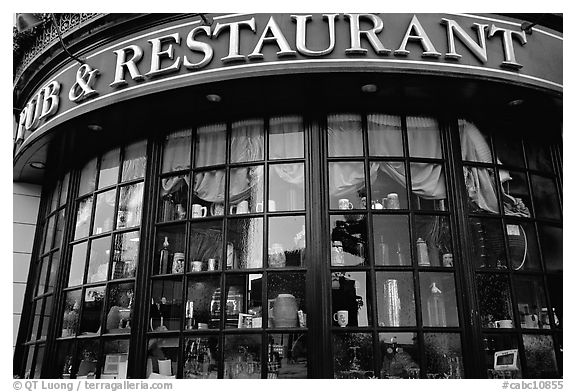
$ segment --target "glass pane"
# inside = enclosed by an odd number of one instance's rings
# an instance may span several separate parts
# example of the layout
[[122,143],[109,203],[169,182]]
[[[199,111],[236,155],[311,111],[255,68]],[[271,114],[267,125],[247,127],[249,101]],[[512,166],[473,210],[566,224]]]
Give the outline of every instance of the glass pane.
[[56,351],[56,363],[54,367],[55,371],[55,378],[70,379],[72,371],[72,358],[74,350],[73,345],[75,341],[68,340],[57,342]]
[[191,272],[219,270],[223,252],[223,243],[222,220],[217,221],[201,222],[194,222],[190,231],[190,262],[187,271]]
[[161,179],[160,189],[159,218],[160,221],[186,220],[188,204],[189,175],[179,175],[181,176],[171,177]]
[[512,166],[524,168],[525,166],[522,148],[522,143],[520,137],[509,132],[496,132],[494,135],[494,141],[498,162],[507,166]]
[[371,208],[376,210],[387,209],[408,209],[406,188],[405,187],[405,166],[404,162],[370,162],[371,174]]
[[33,302],[32,305],[32,310],[31,314],[33,319],[32,326],[29,332],[27,341],[34,341],[38,338],[41,319],[42,306],[43,306],[44,299],[40,299]]
[[350,114],[337,114],[328,116],[327,122],[328,128],[328,151],[330,157],[339,156],[361,156],[364,154],[363,149],[362,122],[360,115]]
[[182,304],[183,287],[181,278],[173,279],[154,280],[152,287],[152,301],[150,307],[150,331],[180,330],[180,324],[183,313]]
[[367,120],[369,143],[369,152],[371,156],[403,156],[403,146],[401,126],[401,117],[399,116],[382,114],[372,114],[367,116]]
[[62,324],[62,328],[61,337],[69,337],[74,336],[77,334],[79,326],[80,313],[81,290],[77,290],[73,291],[66,292],[66,297],[64,305],[64,311]]
[[420,362],[417,335],[414,333],[379,333],[379,349],[381,353],[381,365],[377,367],[380,372],[381,379],[416,379],[420,378]]
[[558,219],[562,219],[562,215],[557,194],[555,181],[552,179],[536,175],[532,175],[531,177],[533,189],[534,201],[537,218]]
[[547,335],[522,335],[526,359],[526,368],[523,374],[524,378],[537,378],[541,379],[552,378],[558,378],[559,376],[554,349],[552,337]]
[[142,210],[144,183],[140,182],[140,183],[123,187],[121,188],[120,193],[119,205],[116,228],[119,229],[121,228],[132,227],[140,225]]
[[113,223],[114,211],[116,200],[116,189],[98,194],[96,197],[96,206],[92,234],[99,234],[113,230]]
[[373,358],[372,335],[367,333],[353,333],[349,334],[333,334],[333,355],[334,377],[338,379],[365,379],[374,377],[373,364]]
[[527,180],[525,174],[521,172],[511,172],[504,170],[499,170],[500,181],[502,182],[501,195],[504,207],[504,211],[506,215],[529,218],[532,216],[531,212],[532,208],[531,206]]
[[56,283],[57,279],[58,269],[60,262],[60,253],[61,252],[57,251],[52,254],[51,259],[50,269],[48,279],[48,285],[47,290],[48,292],[52,292],[55,288]]
[[[303,162],[290,164],[270,165],[269,174],[269,197],[267,211],[271,212],[280,211],[286,211],[305,210],[304,185],[305,181],[304,166]],[[257,211],[259,212],[263,210],[257,206]]]
[[52,243],[54,234],[54,230],[56,217],[58,215],[54,215],[48,219],[47,228],[45,234],[46,238],[45,239],[42,253],[44,253],[53,248]]
[[367,283],[366,272],[348,272],[335,272],[331,275],[332,309],[332,325],[335,327],[361,327],[371,325],[371,315],[368,311],[371,302],[368,296],[369,290]]
[[426,379],[459,379],[464,378],[464,370],[460,335],[453,333],[449,334],[441,333],[424,333],[424,342],[426,361]]
[[219,350],[218,337],[201,337],[187,338],[185,342],[183,379],[216,379],[218,374]]
[[422,314],[422,322],[424,326],[437,327],[455,327],[459,326],[457,304],[454,277],[452,273],[423,272],[419,274],[420,282],[420,290]]
[[118,183],[119,161],[120,148],[116,148],[108,152],[102,156],[100,166],[100,171],[98,185],[99,189]]
[[361,162],[329,162],[329,179],[330,209],[338,209],[342,210],[355,209],[366,209],[366,190],[364,170],[364,164]]
[[42,328],[41,330],[39,339],[46,339],[48,335],[48,330],[50,321],[52,314],[53,296],[47,296],[45,299],[45,305],[44,309],[42,313]]
[[[487,376],[489,379],[508,378],[512,378],[512,368],[515,367],[520,371],[520,360],[517,353],[518,345],[517,337],[515,335],[503,334],[483,334],[482,343],[482,348],[484,351],[484,361],[487,371]],[[505,365],[497,364],[496,370],[494,367],[496,354],[499,358],[500,362],[503,362],[504,357],[502,351],[510,351],[513,357],[508,357],[511,365]],[[514,355],[516,355],[516,365],[513,364]],[[521,370],[518,374],[521,379]]]
[[91,241],[89,261],[86,283],[98,282],[107,280],[108,274],[108,268],[110,256],[111,236],[99,238]]
[[367,225],[366,216],[362,215],[330,215],[331,235],[331,266],[355,266],[368,265],[367,238]]
[[185,330],[202,329],[218,329],[220,326],[220,315],[217,311],[220,305],[218,302],[220,295],[220,276],[204,276],[202,277],[192,277],[188,278],[187,298],[185,309]]
[[264,121],[261,119],[250,119],[232,123],[231,135],[230,158],[230,163],[255,161],[264,159]]
[[466,190],[468,195],[468,208],[470,212],[477,213],[499,213],[498,201],[496,191],[497,190],[496,185],[494,170],[489,168],[465,166],[463,167]]
[[49,256],[45,256],[41,261],[39,267],[40,267],[39,272],[37,284],[37,291],[35,292],[35,296],[43,294],[46,290],[46,283],[47,273],[49,266]]
[[220,164],[224,164],[226,159],[226,124],[214,124],[206,126],[199,127],[196,132],[195,157],[195,167],[202,167]]
[[303,121],[301,116],[291,116],[289,117],[274,117],[270,119],[269,128],[269,155],[270,159],[304,158],[304,144]]
[[267,379],[306,379],[308,376],[307,355],[308,351],[307,342],[307,335],[303,333],[277,333],[268,335],[268,345],[267,354],[268,358],[267,375]]
[[61,246],[61,242],[63,237],[63,233],[65,221],[65,209],[63,209],[58,212],[57,224],[56,225],[54,243],[53,247],[55,248],[59,248]]
[[553,324],[556,328],[563,328],[563,280],[562,276],[548,276],[548,286],[552,308],[551,316]]
[[34,377],[34,370],[32,367],[32,365],[36,349],[37,346],[28,346],[27,351],[27,355],[25,371],[25,379],[29,379]]
[[129,340],[125,339],[120,340],[108,340],[104,342],[103,352],[104,360],[104,365],[102,370],[101,379],[127,379],[127,369],[129,349]]
[[551,173],[553,172],[553,167],[550,148],[548,141],[540,136],[538,139],[531,139],[525,140],[526,153],[528,162],[529,168],[533,170],[539,170]]
[[93,159],[86,163],[82,170],[80,180],[78,195],[81,196],[89,192],[92,192],[95,188],[96,175],[97,163],[97,158],[93,158]]
[[540,240],[544,259],[547,271],[563,271],[563,232],[562,227],[557,227],[544,225],[540,225],[539,228]]
[[500,220],[475,218],[469,218],[469,231],[471,240],[470,253],[472,255],[474,264],[478,268],[506,268],[506,258],[505,245]]
[[153,274],[170,274],[183,273],[186,259],[185,250],[185,225],[172,226],[159,228],[156,235],[156,249],[153,267]]
[[481,322],[483,328],[513,328],[512,309],[512,305],[510,293],[510,286],[507,277],[495,274],[477,274],[477,295],[479,303]]
[[[262,326],[262,274],[252,274],[248,275],[229,275],[226,280],[226,317],[225,324],[226,328],[256,328],[254,324],[258,325],[258,318],[260,318],[260,329]],[[219,316],[220,312],[220,290],[217,290],[212,297],[213,304],[212,309],[214,314]]]
[[413,209],[445,211],[448,209],[445,180],[443,166],[439,164],[425,163],[410,163],[411,183],[411,200]]
[[111,279],[131,278],[135,277],[136,270],[138,263],[138,256],[140,236],[139,231],[130,232],[116,235],[114,242],[114,252]]
[[180,130],[175,132],[172,132],[165,137],[163,148],[162,173],[188,169],[190,168],[191,140],[192,138],[192,130]]
[[227,269],[241,269],[262,268],[263,234],[263,218],[254,218],[252,219],[232,219],[228,221],[227,243],[226,266]]
[[63,180],[62,181],[62,189],[61,189],[59,205],[63,205],[66,203],[67,195],[69,187],[69,181],[70,173],[66,173]]
[[36,356],[34,373],[34,377],[36,378],[40,378],[41,376],[41,372],[44,353],[45,347],[44,345],[38,345],[36,349]]
[[416,261],[419,266],[449,266],[458,260],[454,261],[453,255],[450,226],[448,217],[444,216],[425,216],[417,215],[415,218],[414,240],[416,244]]
[[493,163],[493,159],[490,147],[490,137],[485,132],[480,131],[473,123],[460,119],[458,121],[462,155],[462,160],[467,161],[487,163]]
[[253,166],[249,167],[230,168],[229,214],[241,214],[261,212],[260,206],[264,199],[264,173],[263,166]]
[[78,349],[76,359],[76,364],[73,369],[76,369],[76,379],[94,379],[100,371],[100,366],[98,360],[100,353],[100,341],[91,339],[92,340],[82,340],[78,342]]
[[378,326],[385,327],[416,326],[416,319],[413,276],[411,272],[376,272],[376,289],[378,316]]
[[[214,171],[196,172],[194,175],[194,183],[192,199],[193,206],[192,217],[194,218],[206,216],[221,216],[225,214],[225,208],[224,203],[226,180],[226,170],[212,170]],[[187,193],[187,185],[186,190]]]
[[257,379],[261,378],[261,349],[262,339],[261,335],[226,335],[224,349],[224,379]]
[[74,239],[77,239],[85,237],[89,234],[89,227],[92,210],[93,197],[89,197],[79,202],[77,212],[75,234]]
[[130,333],[131,329],[131,323],[133,311],[134,283],[123,283],[125,284],[109,285],[109,294],[107,306],[106,325],[105,333]]
[[267,287],[268,291],[268,327],[273,328],[294,328],[298,327],[302,328],[306,327],[307,310],[306,309],[306,289],[305,273],[275,273],[268,275],[268,283]]
[[305,252],[306,248],[305,231],[305,220],[304,216],[290,216],[288,217],[277,217],[269,218],[268,255],[268,267],[273,268],[283,268],[287,266],[305,266]]
[[550,329],[550,323],[543,283],[541,278],[532,276],[515,276],[515,284],[516,298],[518,310],[520,317],[521,328]]
[[82,317],[80,327],[80,332],[82,335],[99,334],[101,329],[101,317],[104,304],[105,290],[105,286],[98,286],[85,289],[83,309],[82,310]]
[[375,265],[382,265],[386,266],[397,265],[411,265],[411,250],[409,238],[409,224],[408,216],[400,215],[373,215],[373,230],[374,240],[373,238],[374,249]]
[[507,219],[505,222],[508,242],[508,250],[510,257],[510,267],[516,271],[531,270],[541,270],[535,230],[533,224],[531,223]]
[[155,339],[150,339],[148,343],[146,370],[146,378],[161,378],[170,379],[176,378],[178,367],[178,356],[180,349],[178,338],[159,338]]
[[68,287],[79,285],[83,283],[84,272],[86,259],[87,247],[87,242],[82,242],[84,243],[77,244],[73,246],[70,267],[70,269],[67,288]]
[[143,140],[126,147],[124,151],[124,158],[122,172],[122,181],[126,181],[138,178],[143,177],[146,169],[146,140]]
[[408,116],[406,119],[407,124],[409,151],[411,157],[433,158],[442,158],[442,150],[439,129],[439,125],[436,119],[428,117],[424,117]]
[[59,199],[60,183],[61,182],[57,182],[53,187],[51,190],[49,195],[47,199],[48,203],[47,204],[49,207],[48,212],[52,212],[53,211],[57,208]]

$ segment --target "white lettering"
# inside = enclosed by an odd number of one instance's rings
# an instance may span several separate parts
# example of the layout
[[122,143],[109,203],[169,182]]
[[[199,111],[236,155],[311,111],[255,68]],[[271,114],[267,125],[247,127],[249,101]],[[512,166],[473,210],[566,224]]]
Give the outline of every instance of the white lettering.
[[[414,15],[407,29],[404,37],[400,46],[394,53],[396,55],[407,56],[410,52],[405,48],[409,40],[416,41],[422,46],[424,50],[421,57],[439,57],[442,55],[438,52],[437,52],[431,41],[420,23],[416,15]],[[414,29],[415,35],[411,35]]]
[[230,32],[229,45],[229,51],[227,56],[220,59],[224,63],[241,60],[244,61],[246,60],[246,56],[239,54],[239,50],[240,36],[239,31],[241,26],[249,26],[252,32],[256,33],[255,19],[251,18],[250,20],[235,22],[228,23],[222,24],[218,23],[215,28],[213,34],[214,37],[217,37],[223,29],[229,28]]
[[[141,60],[143,53],[142,49],[136,45],[129,45],[128,47],[114,51],[117,57],[114,81],[109,85],[112,87],[128,84],[124,78],[125,74],[125,69],[127,68],[132,79],[136,81],[146,79],[138,70],[136,63]],[[126,55],[127,51],[131,51],[133,55],[129,60],[126,60]]]
[[[392,51],[386,48],[385,48],[376,35],[378,33],[383,30],[383,23],[380,17],[372,14],[347,14],[344,16],[348,17],[350,25],[350,31],[351,47],[345,50],[345,54],[366,54],[368,50],[361,47],[361,37],[365,36],[368,40],[377,54],[381,55],[388,54]],[[360,30],[360,19],[369,19],[374,27],[368,30]]]
[[190,31],[187,37],[187,46],[190,50],[203,53],[205,55],[201,61],[194,63],[189,62],[186,56],[184,56],[183,65],[188,69],[198,69],[203,67],[207,65],[212,60],[214,52],[212,48],[209,44],[203,42],[197,41],[194,39],[198,32],[204,32],[209,37],[211,37],[210,26],[199,26]]
[[[248,55],[248,59],[263,59],[264,57],[261,52],[262,48],[265,43],[275,43],[281,49],[276,53],[278,57],[294,56],[296,53],[289,45],[285,37],[273,17],[271,16],[252,53]],[[270,33],[272,37],[266,37]]]
[[460,54],[456,53],[454,37],[457,36],[460,40],[482,63],[486,63],[488,61],[487,54],[485,34],[485,30],[489,26],[476,23],[472,24],[477,33],[479,43],[476,43],[464,30],[457,22],[448,19],[442,18],[441,23],[447,26],[448,40],[448,51],[445,55],[446,58],[459,60],[462,56]]
[[174,55],[174,49],[172,44],[169,44],[167,49],[163,51],[161,49],[163,44],[168,42],[173,41],[177,44],[180,44],[180,36],[177,32],[173,34],[149,40],[152,46],[152,55],[150,71],[145,75],[153,77],[173,72],[179,70],[181,58],[178,56],[171,66],[165,68],[161,68],[161,62],[162,58],[167,58],[173,61]]

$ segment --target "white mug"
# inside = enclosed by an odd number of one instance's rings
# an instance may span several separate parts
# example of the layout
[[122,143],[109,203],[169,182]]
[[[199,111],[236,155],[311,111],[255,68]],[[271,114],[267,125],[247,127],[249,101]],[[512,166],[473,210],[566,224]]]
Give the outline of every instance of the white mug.
[[192,218],[196,218],[205,217],[207,216],[207,207],[205,207],[199,204],[193,204],[192,207]]
[[336,321],[340,327],[346,327],[348,323],[348,311],[342,310],[335,313],[334,313],[333,317],[334,321]]
[[513,323],[512,320],[507,319],[505,320],[499,320],[495,321],[495,324],[497,328],[511,328],[513,327]]
[[[275,212],[276,210],[276,204],[274,200],[269,200],[268,203],[268,211],[271,212]],[[259,202],[256,206],[256,212],[263,212],[264,207],[264,203],[263,202]]]
[[236,205],[234,205],[230,206],[230,214],[245,214],[249,212],[248,207],[248,201],[244,200],[245,201],[242,201]]
[[340,210],[354,209],[353,208],[353,204],[348,200],[350,199],[339,199],[338,202],[338,206]]

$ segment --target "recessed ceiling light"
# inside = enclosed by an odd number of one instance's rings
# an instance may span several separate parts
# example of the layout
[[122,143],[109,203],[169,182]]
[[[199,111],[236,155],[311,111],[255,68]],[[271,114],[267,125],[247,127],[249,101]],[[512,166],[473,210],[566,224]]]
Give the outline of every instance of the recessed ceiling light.
[[518,106],[524,103],[524,100],[522,99],[516,99],[508,102],[508,106]]
[[378,89],[378,87],[374,84],[366,84],[361,87],[361,91],[365,93],[373,93],[377,91]]
[[36,161],[38,162],[31,162],[30,165],[32,168],[39,169],[44,169],[45,167],[45,163]]
[[220,95],[216,94],[207,94],[206,97],[206,99],[210,102],[218,103],[219,102],[223,99],[222,98]]
[[103,127],[99,125],[95,124],[86,125],[88,126],[86,127],[91,131],[93,131],[98,132],[103,130]]

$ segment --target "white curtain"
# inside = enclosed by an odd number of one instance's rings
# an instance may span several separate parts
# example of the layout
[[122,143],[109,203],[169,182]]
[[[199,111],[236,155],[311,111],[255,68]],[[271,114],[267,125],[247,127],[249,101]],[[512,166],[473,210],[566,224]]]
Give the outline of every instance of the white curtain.
[[199,127],[197,130],[196,136],[195,167],[201,167],[225,163],[226,145],[226,124],[222,123]]
[[271,159],[296,158],[304,158],[303,143],[303,124],[301,116],[289,116],[287,117],[274,117],[270,119],[269,126],[269,155]]
[[262,160],[264,157],[264,122],[260,119],[253,119],[236,122],[232,124],[231,139],[231,162],[246,162],[258,160]]
[[167,137],[164,145],[164,149],[162,171],[164,172],[168,172],[186,169],[190,167],[190,159],[192,135],[192,130],[188,129],[185,129],[170,133]]
[[370,154],[373,156],[403,156],[403,147],[401,127],[401,117],[396,115],[376,114],[367,115],[367,123],[369,135],[369,144]]

